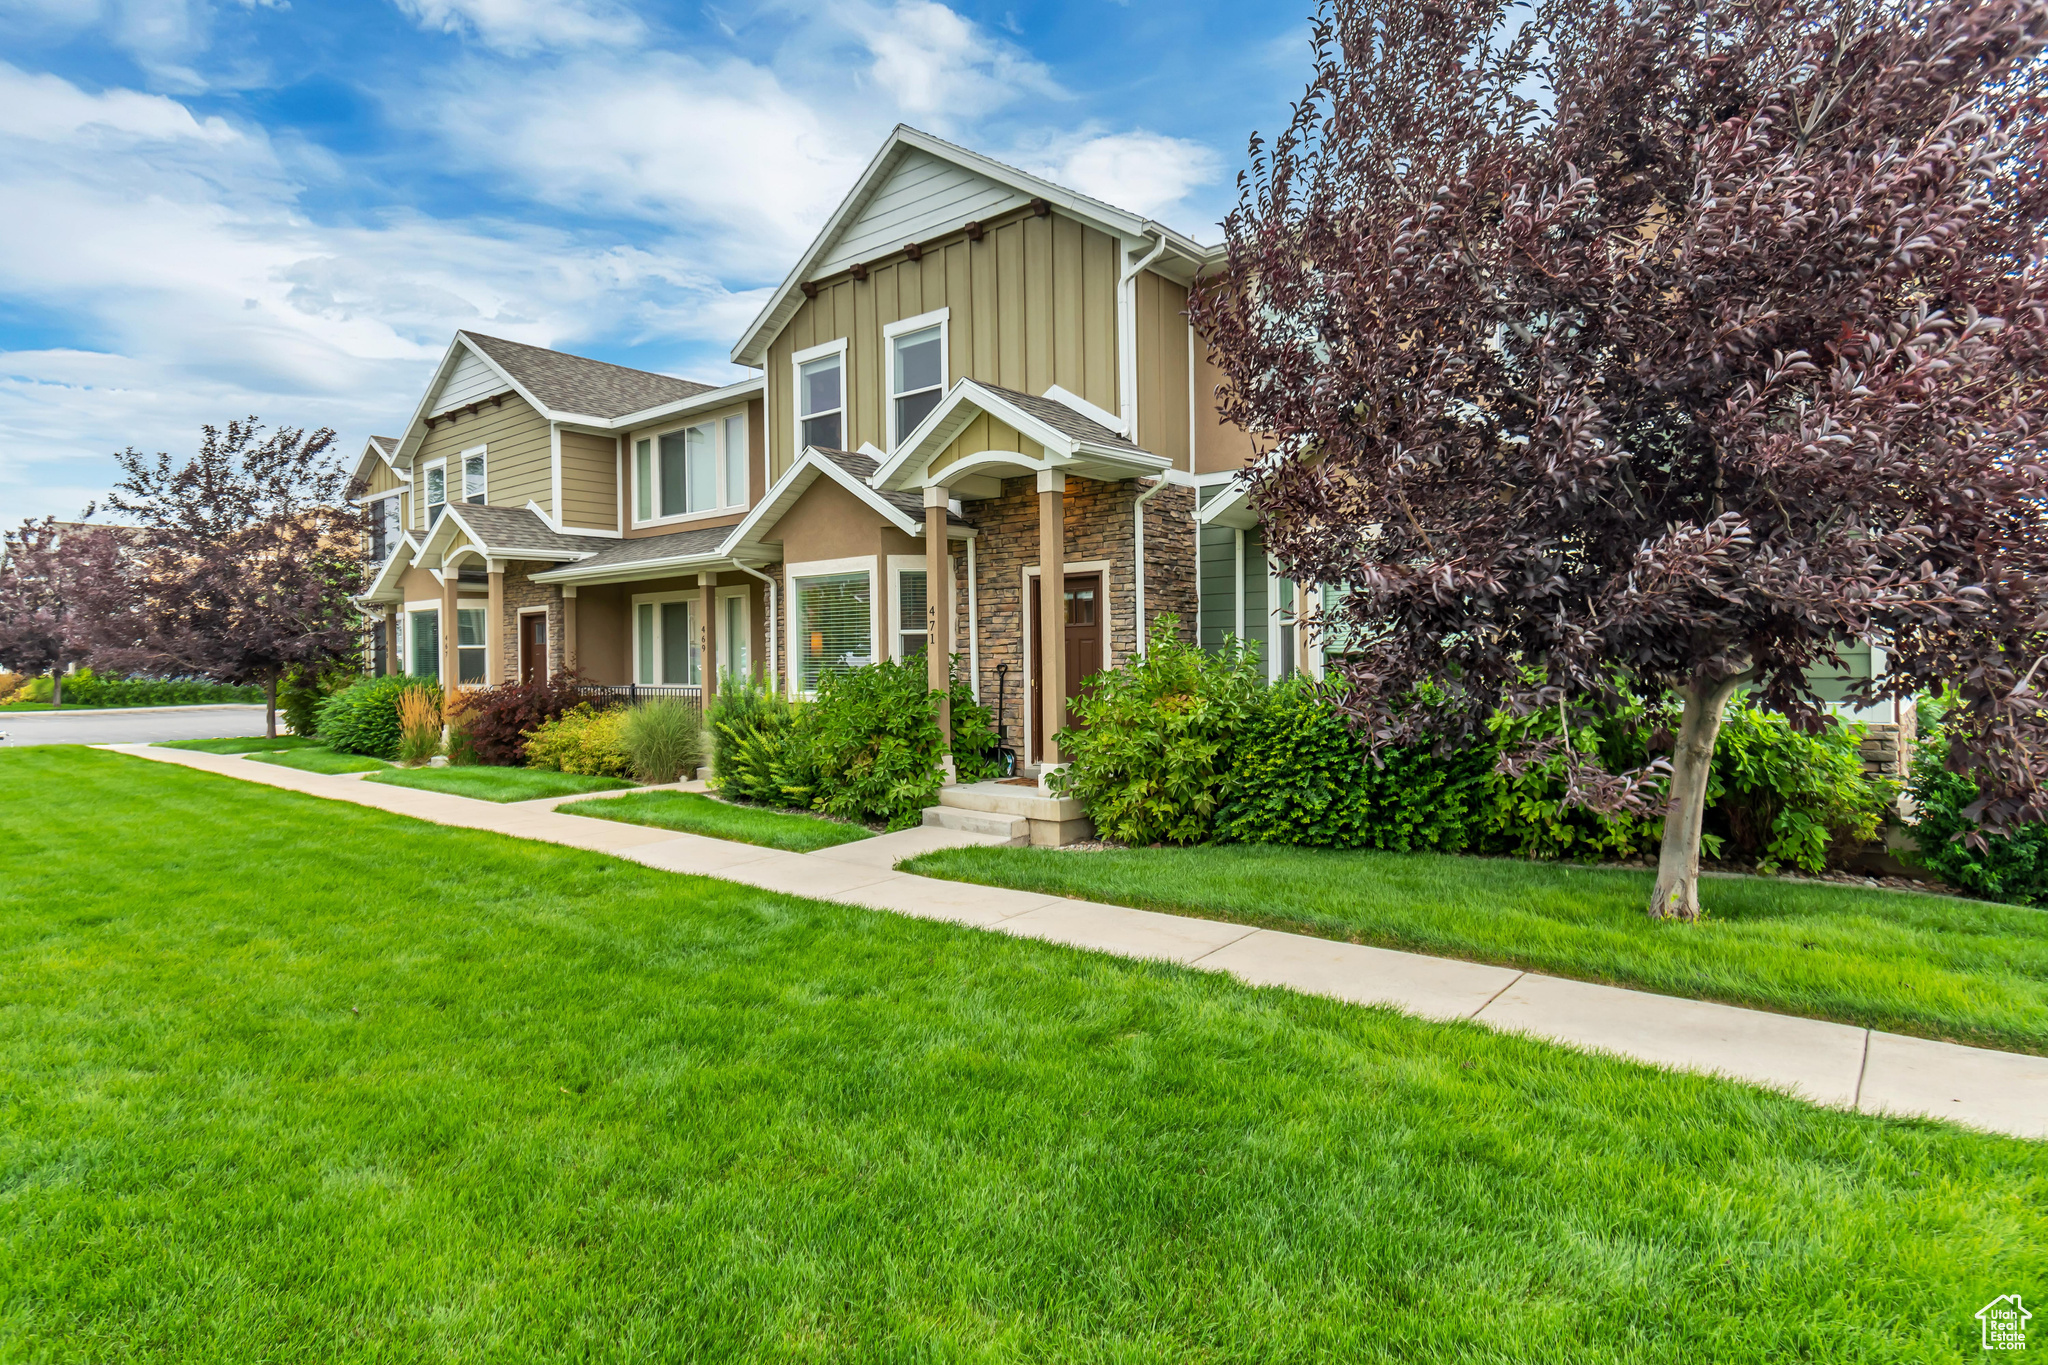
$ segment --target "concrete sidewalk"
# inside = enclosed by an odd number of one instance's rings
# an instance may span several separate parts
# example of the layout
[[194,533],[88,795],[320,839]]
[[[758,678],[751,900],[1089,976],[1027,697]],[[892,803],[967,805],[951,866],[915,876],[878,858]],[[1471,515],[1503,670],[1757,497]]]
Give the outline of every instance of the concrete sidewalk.
[[195,752],[110,744],[117,751],[441,823],[614,854],[662,870],[711,876],[766,889],[1106,952],[1227,972],[1253,985],[1270,985],[1440,1020],[1468,1019],[1590,1051],[1771,1086],[1820,1104],[1871,1112],[1935,1117],[2014,1136],[2048,1139],[2048,1057],[1966,1047],[1829,1022],[1599,985],[1505,968],[1096,903],[920,877],[895,871],[896,862],[936,848],[1004,842],[994,836],[924,827],[802,854],[535,808],[537,803],[504,805]]

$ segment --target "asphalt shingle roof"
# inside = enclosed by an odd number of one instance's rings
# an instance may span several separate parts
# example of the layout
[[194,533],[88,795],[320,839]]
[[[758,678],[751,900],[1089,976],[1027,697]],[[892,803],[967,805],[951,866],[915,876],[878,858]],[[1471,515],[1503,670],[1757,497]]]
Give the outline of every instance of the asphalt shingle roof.
[[1070,438],[1141,453],[1148,453],[1124,437],[1061,402],[1005,388],[979,380],[972,380],[973,384],[1002,398],[1028,414],[1054,428]]
[[[856,452],[814,447],[817,451],[873,490],[877,495],[918,524],[923,524],[925,510],[921,491],[873,489],[872,477],[881,466],[872,457]],[[974,523],[948,509],[949,524],[970,525]]]
[[464,330],[463,335],[550,409],[607,418],[615,418],[709,391],[716,386],[630,368]]
[[715,553],[735,528],[731,525],[696,528],[657,536],[622,539],[576,538],[583,547],[602,546],[594,556],[576,562],[578,570],[628,566],[632,564]]
[[556,532],[531,509],[460,503],[452,508],[490,550],[511,552],[528,551],[547,556],[585,553],[599,546],[613,544],[608,538],[566,535]]

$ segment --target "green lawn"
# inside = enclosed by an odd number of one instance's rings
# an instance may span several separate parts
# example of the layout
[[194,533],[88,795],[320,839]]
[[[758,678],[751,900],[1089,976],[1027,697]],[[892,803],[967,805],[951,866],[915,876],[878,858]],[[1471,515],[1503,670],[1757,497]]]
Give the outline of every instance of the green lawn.
[[0,980],[1,1355],[83,1361],[653,1360],[1326,1361],[1951,1361],[1977,1351],[1976,1307],[2048,1279],[2048,1145],[1818,1109],[1756,1089],[1578,1054],[1466,1024],[1438,1025],[1178,969],[754,890],[88,750],[0,750]]
[[1517,966],[1561,975],[2016,1050],[2048,1053],[2048,915],[2036,910],[1937,896],[1747,878],[1710,878],[1701,883],[1706,920],[1694,926],[1652,923],[1644,913],[1653,881],[1650,873],[1442,855],[1336,852],[1229,844],[1202,848],[1085,852],[964,847],[906,861],[907,871]]
[[280,735],[274,738],[257,737],[237,737],[157,742],[153,747],[192,750],[221,755],[228,755],[324,747],[323,741],[317,738]]
[[315,746],[276,753],[255,753],[248,756],[253,761],[323,774],[341,774],[387,770],[391,765],[380,759]]
[[511,802],[627,788],[633,783],[611,778],[578,775],[546,770],[487,766],[462,766],[439,768],[396,769],[378,774],[364,780],[441,792],[495,802]]
[[800,813],[727,803],[696,793],[659,791],[566,804],[558,809],[567,813],[660,827],[791,851],[805,852],[871,837],[872,831],[856,825]]

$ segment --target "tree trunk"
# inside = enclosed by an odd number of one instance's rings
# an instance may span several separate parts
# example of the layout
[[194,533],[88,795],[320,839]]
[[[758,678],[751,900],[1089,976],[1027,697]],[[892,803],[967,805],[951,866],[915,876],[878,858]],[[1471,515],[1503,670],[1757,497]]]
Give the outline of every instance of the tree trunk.
[[272,674],[265,681],[267,707],[266,716],[266,738],[273,739],[277,738],[276,717],[278,680],[276,675]]
[[59,666],[53,667],[52,674],[53,681],[52,702],[52,710],[61,709],[62,703],[62,685],[63,669]]
[[1651,918],[1696,922],[1701,914],[1698,895],[1699,854],[1703,819],[1714,752],[1726,702],[1740,684],[1740,677],[1712,678],[1698,674],[1683,692],[1685,700],[1662,839],[1657,882],[1649,908]]

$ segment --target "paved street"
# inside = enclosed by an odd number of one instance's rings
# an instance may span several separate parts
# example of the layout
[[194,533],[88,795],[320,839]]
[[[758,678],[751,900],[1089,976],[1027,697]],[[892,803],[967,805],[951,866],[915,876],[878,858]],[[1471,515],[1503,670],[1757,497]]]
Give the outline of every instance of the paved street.
[[16,713],[0,712],[0,747],[42,744],[154,743],[168,740],[261,735],[264,731],[266,709],[261,705],[228,705]]

